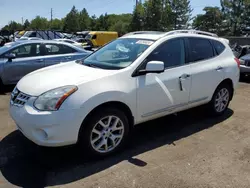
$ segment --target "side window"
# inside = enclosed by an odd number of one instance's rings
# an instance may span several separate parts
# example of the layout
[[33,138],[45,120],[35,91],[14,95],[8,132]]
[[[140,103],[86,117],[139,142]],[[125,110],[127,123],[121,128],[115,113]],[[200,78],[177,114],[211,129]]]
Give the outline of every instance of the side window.
[[225,50],[225,46],[220,42],[219,41],[211,40],[216,51],[217,55],[219,55]]
[[163,61],[166,69],[169,68],[178,66],[186,64],[185,63],[185,49],[184,40],[182,39],[174,39],[166,42],[158,47],[148,56],[147,61]]
[[40,44],[26,44],[28,45],[23,45],[18,47],[15,49],[11,51],[10,52],[10,53],[14,53],[16,56],[16,58],[21,58],[30,57],[39,56],[40,54]]
[[71,44],[73,44],[75,42],[68,40],[65,41]]
[[78,51],[66,45],[62,45],[62,50],[63,54],[74,53]]
[[76,52],[76,50],[65,45],[59,44],[47,44],[45,45],[46,55],[56,55],[65,54],[72,53]]
[[190,62],[195,62],[208,59],[214,57],[213,48],[209,40],[200,38],[189,38],[189,54]]

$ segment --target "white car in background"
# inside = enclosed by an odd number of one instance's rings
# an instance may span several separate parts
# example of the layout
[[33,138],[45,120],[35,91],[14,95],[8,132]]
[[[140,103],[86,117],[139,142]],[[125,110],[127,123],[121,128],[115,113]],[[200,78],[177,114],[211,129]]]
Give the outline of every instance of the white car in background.
[[215,115],[222,115],[227,109],[239,81],[239,60],[235,58],[227,42],[213,34],[199,31],[182,30],[165,33],[135,34],[130,34],[113,41],[82,60],[65,64],[61,64],[38,70],[29,74],[20,80],[11,95],[10,108],[10,113],[20,131],[28,138],[40,146],[61,146],[79,143],[84,152],[99,156],[106,156],[122,148],[126,142],[131,129],[137,124],[202,105],[206,105],[208,112]]
[[82,48],[82,43],[77,42],[73,40],[67,39],[54,39],[55,41],[59,41],[69,43],[75,46]]

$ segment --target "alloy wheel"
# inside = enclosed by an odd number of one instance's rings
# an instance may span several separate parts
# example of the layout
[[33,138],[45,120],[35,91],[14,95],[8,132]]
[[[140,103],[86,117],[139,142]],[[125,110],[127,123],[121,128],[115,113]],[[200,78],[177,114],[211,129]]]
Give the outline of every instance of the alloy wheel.
[[120,118],[116,116],[108,116],[101,119],[96,123],[91,132],[90,139],[91,145],[93,149],[100,153],[107,153],[115,149],[121,142],[123,138],[124,134],[124,129],[125,131],[124,125]]
[[221,112],[222,112],[227,108],[229,101],[230,95],[228,89],[224,88],[222,88],[217,94],[215,98],[215,110],[220,113]]

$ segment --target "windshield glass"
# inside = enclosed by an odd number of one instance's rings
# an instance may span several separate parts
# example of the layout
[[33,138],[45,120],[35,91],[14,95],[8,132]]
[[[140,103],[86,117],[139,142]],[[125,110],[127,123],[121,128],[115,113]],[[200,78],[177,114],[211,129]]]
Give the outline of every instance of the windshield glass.
[[0,55],[5,52],[12,48],[12,47],[17,45],[20,43],[14,42],[9,42],[11,43],[6,43],[4,46],[0,47]]
[[87,39],[91,39],[93,37],[91,36],[93,35],[89,34],[84,38]]
[[122,38],[115,40],[103,47],[86,58],[83,63],[85,65],[93,66],[105,69],[121,69],[126,67],[133,63],[148,47],[154,43],[154,41],[152,40],[125,38]]
[[29,31],[25,32],[26,33],[22,36],[25,37],[36,37],[36,32],[32,31]]

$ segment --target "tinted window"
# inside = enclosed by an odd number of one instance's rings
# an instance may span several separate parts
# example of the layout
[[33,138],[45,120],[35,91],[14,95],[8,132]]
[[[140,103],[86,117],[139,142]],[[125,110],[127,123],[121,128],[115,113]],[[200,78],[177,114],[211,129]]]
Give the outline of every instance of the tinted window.
[[183,65],[185,64],[185,53],[184,40],[180,39],[174,39],[176,40],[172,40],[168,41],[162,45],[160,46],[155,50],[153,52],[147,59],[147,61],[160,61],[164,62],[165,66],[165,68],[168,68]]
[[73,53],[78,52],[76,50],[68,46],[64,45],[62,45],[63,51],[63,53],[67,54],[68,53]]
[[59,44],[46,44],[45,46],[46,54],[49,55],[56,55],[63,54],[72,53],[76,52],[76,50],[65,45]]
[[225,48],[225,47],[222,43],[218,41],[212,40],[212,42],[216,51],[217,55],[221,54],[223,52]]
[[14,53],[15,54],[17,58],[32,57],[41,55],[40,52],[40,45],[38,44],[26,44],[28,45],[23,45],[18,47],[11,51],[10,52],[10,53]]
[[190,61],[193,62],[194,62],[208,59],[214,56],[213,53],[213,48],[209,40],[205,39],[197,38],[189,38],[189,43]]
[[71,44],[75,43],[74,42],[69,40],[64,41],[67,42]]

